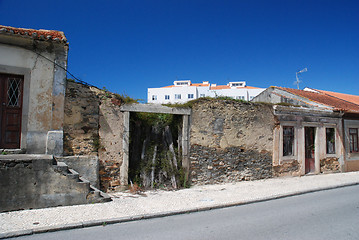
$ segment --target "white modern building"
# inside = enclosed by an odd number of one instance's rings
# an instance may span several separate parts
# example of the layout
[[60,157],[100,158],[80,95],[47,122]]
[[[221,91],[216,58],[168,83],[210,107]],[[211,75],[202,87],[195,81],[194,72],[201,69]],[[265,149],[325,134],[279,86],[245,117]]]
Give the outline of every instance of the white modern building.
[[166,104],[169,103],[184,103],[191,100],[203,97],[219,97],[223,96],[230,97],[234,99],[239,99],[247,101],[251,100],[260,93],[266,89],[260,88],[247,86],[245,81],[230,82],[226,85],[211,84],[207,81],[200,83],[193,83],[189,80],[178,80],[174,81],[174,85],[158,88],[148,88],[147,102],[150,103]]

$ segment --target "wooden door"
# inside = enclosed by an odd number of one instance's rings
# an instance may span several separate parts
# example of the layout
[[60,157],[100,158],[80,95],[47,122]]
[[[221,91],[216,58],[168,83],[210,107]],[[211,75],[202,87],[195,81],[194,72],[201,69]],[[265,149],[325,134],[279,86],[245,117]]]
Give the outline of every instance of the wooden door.
[[313,127],[305,127],[305,173],[308,173],[315,172],[315,128]]
[[20,148],[21,128],[22,107],[23,89],[23,83],[24,79],[23,76],[17,75],[0,74],[0,148],[7,149],[13,149]]

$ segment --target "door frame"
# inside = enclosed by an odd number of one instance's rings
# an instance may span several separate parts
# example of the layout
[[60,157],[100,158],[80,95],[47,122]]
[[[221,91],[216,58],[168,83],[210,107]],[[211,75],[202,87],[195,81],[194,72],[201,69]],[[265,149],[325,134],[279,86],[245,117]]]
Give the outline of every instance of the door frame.
[[18,67],[3,65],[0,64],[0,74],[11,75],[22,75],[23,77],[23,86],[22,107],[21,125],[20,142],[20,149],[26,151],[27,147],[27,141],[28,123],[29,115],[30,95],[31,73],[31,69],[27,68]]

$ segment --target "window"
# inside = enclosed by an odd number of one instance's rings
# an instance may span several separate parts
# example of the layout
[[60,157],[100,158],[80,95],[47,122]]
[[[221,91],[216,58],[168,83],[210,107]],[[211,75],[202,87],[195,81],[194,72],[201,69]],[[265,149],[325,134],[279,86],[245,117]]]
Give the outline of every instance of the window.
[[194,94],[188,94],[188,99],[193,99],[194,98]]
[[8,89],[7,93],[8,97],[7,105],[11,107],[19,107],[20,105],[20,87],[22,79],[18,78],[9,78],[8,81]]
[[205,94],[200,94],[201,99],[203,97],[205,97]]
[[190,86],[191,85],[191,81],[190,80],[187,80],[183,81],[174,81],[174,85],[177,86]]
[[358,152],[358,129],[356,128],[349,128],[349,132],[350,148],[350,152]]
[[326,128],[326,150],[327,154],[335,154],[335,129],[333,128]]
[[284,126],[283,129],[283,156],[293,156],[294,154],[294,127],[290,126]]
[[175,94],[175,99],[181,99],[181,94]]
[[170,95],[165,95],[165,100],[169,100],[170,99]]
[[157,100],[157,95],[152,95],[152,100]]

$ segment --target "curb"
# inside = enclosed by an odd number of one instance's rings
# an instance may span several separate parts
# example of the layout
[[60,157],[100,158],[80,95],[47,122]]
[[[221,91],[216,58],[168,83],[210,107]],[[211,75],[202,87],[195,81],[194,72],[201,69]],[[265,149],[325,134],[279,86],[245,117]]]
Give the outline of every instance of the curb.
[[149,219],[158,218],[170,216],[200,212],[216,209],[225,208],[255,203],[268,201],[310,193],[334,189],[352,186],[359,185],[359,182],[352,182],[354,183],[341,184],[334,186],[312,189],[295,192],[293,193],[281,194],[263,198],[244,201],[241,201],[223,204],[219,204],[211,206],[205,207],[194,208],[185,210],[181,210],[170,212],[162,212],[153,214],[137,215],[129,217],[124,217],[108,219],[86,221],[78,223],[66,224],[54,226],[46,226],[38,228],[32,229],[15,231],[6,233],[0,233],[0,239],[11,238],[22,236],[42,233],[59,231],[90,227],[99,226],[105,226],[109,224],[113,224]]

